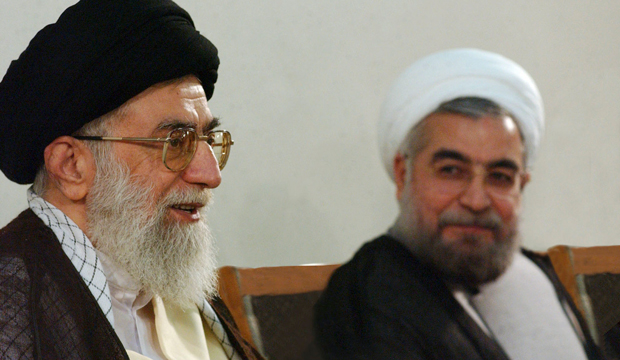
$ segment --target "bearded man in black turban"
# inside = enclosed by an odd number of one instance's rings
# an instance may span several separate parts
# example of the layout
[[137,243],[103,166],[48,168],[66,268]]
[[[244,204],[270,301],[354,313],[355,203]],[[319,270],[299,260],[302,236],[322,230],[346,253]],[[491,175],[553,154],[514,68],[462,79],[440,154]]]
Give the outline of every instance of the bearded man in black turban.
[[217,187],[233,141],[229,132],[218,129],[219,121],[211,115],[207,101],[213,94],[219,62],[215,45],[197,32],[188,13],[170,0],[83,0],[66,10],[55,23],[44,28],[34,37],[25,51],[11,64],[0,85],[0,168],[10,181],[33,185],[28,191],[29,207],[0,232],[0,359],[261,359],[260,355],[241,338],[228,311],[216,293],[217,282],[213,243],[204,213],[211,200],[211,189]]

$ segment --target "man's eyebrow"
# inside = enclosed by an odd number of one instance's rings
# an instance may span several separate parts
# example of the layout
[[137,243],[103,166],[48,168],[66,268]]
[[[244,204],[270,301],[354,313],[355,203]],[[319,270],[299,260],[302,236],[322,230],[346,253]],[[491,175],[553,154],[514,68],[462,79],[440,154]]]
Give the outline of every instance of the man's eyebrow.
[[445,149],[441,149],[434,153],[434,154],[432,158],[432,163],[434,163],[438,162],[442,160],[449,159],[458,161],[466,163],[471,163],[471,159],[470,159],[459,152],[453,150]]
[[510,169],[515,171],[519,171],[520,170],[520,166],[514,161],[509,159],[503,159],[491,162],[487,165],[487,168],[503,168]]
[[[433,155],[432,162],[434,163],[438,162],[442,160],[449,159],[458,161],[470,164],[472,163],[471,159],[456,151],[447,149],[441,149]],[[499,159],[501,160],[491,161],[484,166],[488,169],[497,168],[503,168],[518,171],[520,170],[520,166],[514,161],[510,159]]]
[[[169,120],[161,122],[157,127],[157,130],[172,130],[182,128],[192,128],[197,130],[197,125],[194,123],[188,123],[188,122],[176,119],[172,119],[174,120]],[[220,120],[215,116],[212,120],[203,127],[203,132],[205,134],[220,125]]]
[[170,130],[182,128],[196,128],[196,124],[192,123],[188,123],[188,122],[175,119],[171,120],[162,121],[157,127],[157,130]]
[[211,121],[204,126],[203,130],[203,134],[207,134],[210,131],[221,125],[221,122],[219,117],[214,117]]

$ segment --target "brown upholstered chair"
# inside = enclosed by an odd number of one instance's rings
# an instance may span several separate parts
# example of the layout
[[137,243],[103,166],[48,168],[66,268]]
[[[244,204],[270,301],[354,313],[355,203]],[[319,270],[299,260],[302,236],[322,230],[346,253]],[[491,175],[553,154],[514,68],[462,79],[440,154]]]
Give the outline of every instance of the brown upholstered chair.
[[281,360],[311,358],[312,346],[312,319],[313,307],[337,265],[303,265],[295,266],[251,268],[241,268],[226,266],[219,269],[220,283],[220,295],[230,310],[244,338],[254,344],[265,357],[272,360]]
[[549,249],[547,253],[560,280],[566,288],[584,317],[597,342],[602,346],[610,358],[620,358],[620,246],[574,247],[559,245]]

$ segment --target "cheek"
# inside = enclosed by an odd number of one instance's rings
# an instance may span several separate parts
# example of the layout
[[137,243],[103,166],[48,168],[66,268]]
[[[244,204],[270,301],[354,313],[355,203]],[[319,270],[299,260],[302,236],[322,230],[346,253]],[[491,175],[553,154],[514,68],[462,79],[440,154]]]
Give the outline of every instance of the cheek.
[[143,162],[139,167],[133,169],[130,174],[144,188],[150,192],[154,202],[158,202],[163,198],[174,188],[178,181],[179,177],[177,173],[159,169],[153,169],[149,167]]
[[457,194],[449,193],[442,190],[435,186],[436,182],[430,181],[425,184],[425,186],[416,189],[412,195],[416,200],[422,210],[423,209],[429,213],[434,213],[438,215],[451,206],[458,203],[458,198]]
[[493,201],[493,207],[497,213],[502,219],[506,224],[511,224],[515,223],[520,213],[520,198],[514,197],[516,198],[509,198],[497,199]]
[[178,188],[178,186],[175,186],[177,177],[167,176],[156,176],[152,175],[151,178],[153,191],[157,199],[160,200],[166,197],[173,189]]
[[449,194],[442,193],[430,186],[416,189],[409,194],[412,200],[412,207],[419,221],[428,228],[436,228],[439,216],[453,204],[457,204],[456,197]]
[[147,186],[151,187],[156,195],[159,196],[162,192],[166,192],[178,178],[180,173],[173,172],[167,169],[163,164],[161,157],[157,157],[151,154],[145,154],[137,151],[133,154],[126,155],[123,161],[129,169],[131,176],[136,178]]

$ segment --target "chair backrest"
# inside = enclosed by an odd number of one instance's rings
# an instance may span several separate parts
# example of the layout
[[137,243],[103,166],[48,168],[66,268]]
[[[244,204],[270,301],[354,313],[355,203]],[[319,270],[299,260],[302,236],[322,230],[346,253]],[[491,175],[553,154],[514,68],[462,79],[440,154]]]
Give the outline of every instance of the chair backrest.
[[302,265],[294,266],[251,268],[242,268],[226,266],[219,269],[220,285],[219,291],[222,299],[230,310],[244,338],[252,343],[266,358],[274,360],[301,359],[303,353],[309,350],[312,344],[312,321],[313,307],[328,281],[332,273],[339,265]]
[[607,333],[620,322],[620,246],[574,247],[559,245],[549,249],[547,253],[559,278],[575,302],[580,311],[586,320],[590,329],[594,335],[596,341],[600,344]]

